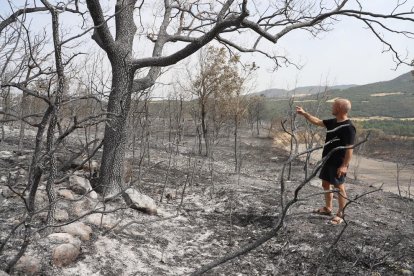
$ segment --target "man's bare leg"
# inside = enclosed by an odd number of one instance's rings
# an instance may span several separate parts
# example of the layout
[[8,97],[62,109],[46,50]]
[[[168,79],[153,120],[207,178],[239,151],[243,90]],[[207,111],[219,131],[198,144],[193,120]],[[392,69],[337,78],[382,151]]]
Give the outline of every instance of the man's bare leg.
[[327,181],[326,180],[322,180],[322,186],[325,192],[324,196],[325,198],[325,207],[330,210],[334,209],[333,208],[332,202],[333,200],[333,194],[331,192],[327,192],[331,189],[331,184]]
[[344,212],[343,211],[345,207],[347,199],[347,197],[344,184],[341,184],[335,187],[338,188],[339,192],[338,199],[338,211],[336,215],[332,220],[331,222],[334,224],[340,224],[342,221],[344,216]]
[[339,209],[338,207],[338,212],[342,213],[344,208],[345,208],[346,203],[347,199],[346,191],[345,190],[345,185],[343,184],[341,184],[336,187],[337,188],[339,189],[338,202]]

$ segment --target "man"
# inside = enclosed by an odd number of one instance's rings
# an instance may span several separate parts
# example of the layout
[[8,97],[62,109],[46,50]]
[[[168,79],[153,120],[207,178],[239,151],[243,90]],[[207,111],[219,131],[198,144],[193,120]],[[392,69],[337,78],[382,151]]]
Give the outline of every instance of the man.
[[[324,215],[331,215],[333,208],[332,202],[333,198],[333,194],[329,191],[332,184],[339,190],[338,203],[338,211],[331,221],[331,223],[336,225],[343,222],[344,214],[344,209],[346,202],[345,179],[349,164],[353,153],[353,149],[342,149],[334,151],[325,163],[321,170],[319,177],[322,181],[322,186],[325,192],[325,206],[319,209],[315,210],[316,213]],[[296,108],[297,113],[304,116],[306,120],[315,125],[325,127],[327,131],[325,143],[329,143],[324,146],[322,157],[327,156],[334,148],[341,146],[350,146],[354,144],[356,130],[352,123],[348,118],[348,113],[351,108],[351,102],[346,99],[336,99],[332,106],[332,114],[335,118],[326,120],[322,120],[306,112],[302,107],[298,106]]]

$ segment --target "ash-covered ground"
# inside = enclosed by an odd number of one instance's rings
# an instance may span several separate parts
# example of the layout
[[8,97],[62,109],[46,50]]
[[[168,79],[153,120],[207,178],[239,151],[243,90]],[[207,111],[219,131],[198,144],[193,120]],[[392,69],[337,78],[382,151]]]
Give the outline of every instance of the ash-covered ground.
[[[134,184],[136,189],[154,199],[157,204],[158,215],[150,215],[128,208],[106,214],[102,221],[108,220],[107,225],[96,226],[87,216],[79,219],[93,229],[90,239],[82,242],[80,255],[69,265],[62,267],[55,266],[51,260],[53,247],[44,230],[34,234],[25,256],[32,256],[38,260],[40,268],[36,275],[189,275],[204,265],[255,241],[273,228],[280,215],[280,171],[288,156],[286,152],[274,147],[271,139],[245,136],[241,141],[242,163],[240,173],[234,173],[233,140],[222,139],[214,148],[213,160],[194,153],[193,138],[188,138],[171,157],[165,146],[150,147],[150,158],[143,161],[142,179]],[[370,193],[349,204],[346,211],[346,223],[336,226],[330,224],[330,218],[311,213],[314,209],[323,206],[320,183],[318,179],[313,179],[299,193],[299,201],[290,208],[283,226],[274,237],[260,246],[209,271],[205,275],[317,275],[410,275],[414,274],[414,200],[381,191]],[[24,207],[21,199],[6,189],[8,171],[19,178],[16,188],[23,189],[27,178],[30,150],[18,156],[12,152],[17,148],[16,141],[10,140],[3,141],[0,162],[2,196],[0,197],[1,241],[5,239],[10,230],[24,218]],[[291,181],[287,181],[287,200],[292,198],[294,190],[304,178],[303,163],[295,161],[292,167]],[[23,233],[18,234],[6,246],[0,257],[1,269],[19,247]],[[348,197],[352,199],[375,189],[363,183],[356,183],[350,179],[347,184]],[[70,219],[77,218],[73,208],[90,210],[99,205],[99,198],[75,206],[62,200],[61,208],[66,208]],[[106,210],[114,210],[125,205],[121,199],[106,204]],[[67,182],[56,185],[57,190],[67,189]],[[37,196],[45,199],[45,192],[42,186]],[[159,201],[165,184],[165,197]],[[138,173],[138,166],[134,164],[134,174]],[[58,226],[51,232],[62,232]],[[39,216],[39,226],[45,217]],[[16,270],[13,274],[23,273]],[[334,244],[340,234],[340,239]]]

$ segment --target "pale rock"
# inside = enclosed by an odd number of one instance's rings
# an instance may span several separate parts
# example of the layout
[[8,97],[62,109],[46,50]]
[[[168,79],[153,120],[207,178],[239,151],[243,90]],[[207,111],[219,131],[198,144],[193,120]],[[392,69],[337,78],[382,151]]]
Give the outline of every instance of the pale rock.
[[92,160],[89,166],[89,163],[87,163],[87,167],[83,169],[90,172],[97,172],[99,169],[100,165],[98,161],[94,160]]
[[46,182],[42,182],[39,186],[38,189],[39,190],[46,191]]
[[16,178],[16,177],[18,174],[18,170],[14,170],[9,172],[12,178]]
[[176,213],[169,212],[163,208],[162,207],[158,207],[157,210],[157,215],[164,218],[164,217],[168,217],[176,215],[174,214]]
[[24,256],[20,258],[20,259],[16,264],[14,268],[14,271],[25,275],[37,275],[41,270],[41,261],[38,259],[31,256]]
[[81,243],[80,239],[75,237],[72,235],[68,233],[53,233],[48,236],[48,238],[51,243],[60,244],[68,243],[73,245],[80,249]]
[[74,202],[72,206],[73,213],[77,216],[81,216],[89,212],[92,208],[90,200],[88,198],[84,198],[84,199]]
[[0,276],[9,276],[9,274],[8,274],[4,271],[0,270]]
[[412,276],[413,274],[413,272],[409,270],[405,269],[402,269],[401,271],[401,275]]
[[90,160],[85,162],[85,159],[83,158],[78,158],[74,160],[73,159],[71,166],[72,168],[77,169],[83,170],[85,172],[93,172],[91,173],[98,171],[99,167],[99,163],[95,160]]
[[42,221],[42,222],[46,222],[48,213],[47,211],[42,211],[44,212],[40,212],[35,215],[40,218]]
[[166,201],[175,200],[177,195],[176,196],[176,191],[172,189],[165,189],[165,194],[164,192],[165,198],[168,200]]
[[79,176],[83,176],[84,174],[84,172],[82,171],[75,171],[74,170],[73,175]]
[[73,200],[74,200],[74,196],[72,192],[73,191],[71,191],[67,189],[62,189],[58,191],[58,195],[59,195],[66,199]]
[[[57,208],[55,211],[54,215],[54,219],[58,222],[65,222],[69,220],[69,216],[67,211],[63,209]],[[48,211],[44,211],[37,214],[38,217],[42,219],[42,221],[46,222],[47,221]]]
[[302,244],[300,245],[299,246],[299,251],[312,251],[313,249],[312,247],[307,244]]
[[91,239],[90,238],[91,233],[92,235],[92,228],[89,226],[88,226],[81,222],[75,222],[68,225],[62,226],[61,228],[63,232],[66,232],[75,236],[81,237],[79,238],[84,241]]
[[25,176],[27,173],[27,171],[23,169],[19,169],[18,172],[20,176]]
[[314,187],[320,188],[322,187],[321,185],[321,181],[318,179],[313,179],[311,180],[310,180],[309,184]]
[[13,153],[9,151],[0,151],[0,158],[6,159],[7,158],[13,157]]
[[32,234],[31,239],[33,241],[37,241],[43,238],[42,237],[38,232],[36,232]]
[[76,169],[76,168],[81,169],[83,161],[84,161],[84,159],[80,157],[79,157],[74,160],[72,160],[71,167],[71,168]]
[[5,186],[4,188],[3,186],[1,193],[4,198],[11,198],[17,196],[9,187]]
[[109,215],[99,214],[95,213],[97,214],[92,214],[87,217],[87,222],[93,225],[97,226],[101,226],[101,225],[105,228],[110,229],[108,228],[112,228],[115,226],[115,222],[113,217]]
[[130,188],[125,191],[125,197],[124,197],[126,202],[131,208],[139,210],[145,212],[149,214],[157,214],[157,207],[154,200],[148,196],[140,193],[134,189]]
[[36,192],[35,203],[36,207],[39,209],[46,207],[49,204],[47,194],[43,191],[39,189],[38,190],[37,194]]
[[59,201],[58,205],[60,209],[63,209],[67,211],[68,213],[70,209],[71,209],[72,203],[73,202],[67,201]]
[[74,262],[79,255],[81,250],[74,245],[70,243],[64,243],[66,244],[61,244],[54,248],[52,255],[53,262],[55,266],[61,267],[66,266]]
[[57,209],[55,213],[55,218],[56,220],[61,222],[63,221],[67,221],[69,219],[69,215],[67,211],[63,209]]
[[94,199],[98,199],[98,195],[97,194],[95,191],[91,191],[88,195],[89,198]]
[[221,214],[225,212],[225,208],[223,207],[216,206],[215,208],[214,206],[214,213],[218,213]]
[[80,195],[83,195],[88,192],[92,190],[92,188],[88,179],[74,175],[72,175],[69,179],[69,188],[76,193]]
[[3,175],[0,177],[0,182],[7,182],[8,178],[7,176]]
[[15,225],[19,224],[20,222],[20,220],[19,219],[15,217],[12,217],[7,220],[7,221],[12,224]]

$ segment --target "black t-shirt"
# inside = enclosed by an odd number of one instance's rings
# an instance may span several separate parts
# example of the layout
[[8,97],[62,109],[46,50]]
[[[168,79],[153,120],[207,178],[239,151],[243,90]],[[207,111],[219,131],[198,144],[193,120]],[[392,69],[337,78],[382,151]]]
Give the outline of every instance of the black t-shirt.
[[[339,140],[329,144],[324,147],[322,157],[324,157],[333,149],[339,146],[345,146],[354,144],[355,140],[356,129],[352,123],[349,119],[345,121],[341,122],[337,122],[335,117],[334,119],[322,120],[327,130],[325,142],[326,143],[334,139],[338,138]],[[326,164],[333,165],[339,167],[342,163],[345,156],[346,149],[342,149],[334,152],[328,160]],[[329,131],[343,125],[347,125],[340,128],[331,132]]]

